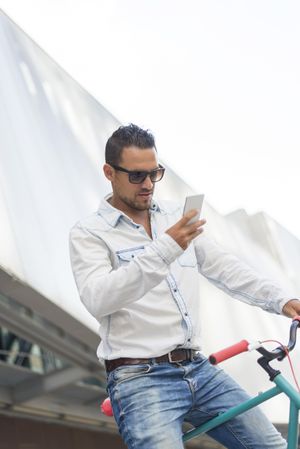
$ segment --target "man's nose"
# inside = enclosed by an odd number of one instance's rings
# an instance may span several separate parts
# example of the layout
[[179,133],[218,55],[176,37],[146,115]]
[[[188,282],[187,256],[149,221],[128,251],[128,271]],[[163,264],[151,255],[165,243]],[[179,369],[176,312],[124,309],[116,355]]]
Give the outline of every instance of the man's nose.
[[148,190],[151,190],[153,188],[153,184],[151,180],[149,175],[147,175],[147,176],[143,183],[142,182],[142,187]]

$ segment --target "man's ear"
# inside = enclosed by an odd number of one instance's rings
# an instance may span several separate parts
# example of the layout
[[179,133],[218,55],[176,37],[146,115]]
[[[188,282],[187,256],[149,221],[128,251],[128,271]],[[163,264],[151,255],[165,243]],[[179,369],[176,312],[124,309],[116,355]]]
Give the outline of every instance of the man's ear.
[[112,167],[108,164],[104,164],[103,169],[104,174],[105,176],[109,181],[113,181],[114,176],[114,172]]

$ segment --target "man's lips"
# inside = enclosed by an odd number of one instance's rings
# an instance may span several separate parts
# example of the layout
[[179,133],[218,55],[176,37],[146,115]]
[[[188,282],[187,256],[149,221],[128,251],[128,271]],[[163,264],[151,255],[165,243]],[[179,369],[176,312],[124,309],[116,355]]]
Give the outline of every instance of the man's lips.
[[152,192],[142,192],[137,195],[139,196],[148,197],[152,195],[154,193]]

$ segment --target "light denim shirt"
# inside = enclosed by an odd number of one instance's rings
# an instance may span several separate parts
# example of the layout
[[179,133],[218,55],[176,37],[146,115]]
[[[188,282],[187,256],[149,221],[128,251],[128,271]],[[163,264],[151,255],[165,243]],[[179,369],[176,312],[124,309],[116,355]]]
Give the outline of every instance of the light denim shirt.
[[142,226],[135,223],[121,211],[111,206],[107,200],[112,194],[103,199],[97,212],[77,223],[70,232],[70,253],[73,272],[81,300],[89,312],[98,320],[101,340],[97,353],[100,359],[113,359],[121,357],[140,358],[156,357],[167,353],[178,347],[186,348],[201,349],[200,329],[199,292],[199,272],[215,285],[233,297],[271,312],[281,313],[283,305],[290,299],[285,291],[272,281],[262,278],[239,259],[218,247],[214,241],[205,236],[205,232],[192,241],[185,251],[165,232],[182,217],[182,206],[165,201],[153,202],[150,211],[152,235],[152,240]]

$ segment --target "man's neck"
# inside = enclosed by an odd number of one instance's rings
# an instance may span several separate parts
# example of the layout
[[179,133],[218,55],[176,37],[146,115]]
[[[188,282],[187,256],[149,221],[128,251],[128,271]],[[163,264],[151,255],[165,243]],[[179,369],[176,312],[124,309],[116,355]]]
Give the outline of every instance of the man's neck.
[[121,211],[134,221],[134,223],[136,223],[142,225],[149,236],[152,240],[152,234],[150,218],[150,213],[148,209],[142,210],[140,210],[134,209],[124,203],[119,204],[119,202],[114,201],[114,197],[112,197],[108,199],[108,201],[111,205]]
[[115,200],[113,196],[112,197],[108,199],[108,202],[115,208],[119,210],[125,214],[135,222],[138,223],[143,224],[148,221],[149,221],[149,211],[148,209],[142,210],[135,209],[129,206],[124,203],[121,203]]

